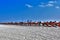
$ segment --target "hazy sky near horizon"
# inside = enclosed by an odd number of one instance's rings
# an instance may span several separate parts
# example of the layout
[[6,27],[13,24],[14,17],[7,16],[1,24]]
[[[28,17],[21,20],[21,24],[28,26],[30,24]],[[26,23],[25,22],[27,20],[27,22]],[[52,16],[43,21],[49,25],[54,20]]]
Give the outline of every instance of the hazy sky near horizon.
[[45,20],[43,21],[48,20],[58,20],[56,21],[60,20],[60,0],[0,0],[0,22],[14,21],[19,21],[24,20],[22,21],[27,20],[29,19],[30,20]]

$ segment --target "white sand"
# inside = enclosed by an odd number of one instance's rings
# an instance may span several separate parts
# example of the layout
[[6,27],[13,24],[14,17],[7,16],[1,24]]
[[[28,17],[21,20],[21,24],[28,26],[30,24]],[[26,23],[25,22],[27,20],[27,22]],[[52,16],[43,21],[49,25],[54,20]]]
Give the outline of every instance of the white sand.
[[51,27],[53,28],[47,27],[31,27],[33,26],[29,27],[22,26],[10,25],[0,25],[0,40],[60,40],[60,28],[56,27],[58,28]]

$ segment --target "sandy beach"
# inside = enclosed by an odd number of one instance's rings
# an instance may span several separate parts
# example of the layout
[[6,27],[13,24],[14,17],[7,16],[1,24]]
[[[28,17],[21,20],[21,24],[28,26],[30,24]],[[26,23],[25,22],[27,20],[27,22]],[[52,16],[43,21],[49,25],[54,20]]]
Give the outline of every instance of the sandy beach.
[[60,28],[58,27],[36,27],[30,26],[32,27],[29,26],[25,27],[27,26],[23,26],[11,25],[0,25],[0,40],[60,40]]

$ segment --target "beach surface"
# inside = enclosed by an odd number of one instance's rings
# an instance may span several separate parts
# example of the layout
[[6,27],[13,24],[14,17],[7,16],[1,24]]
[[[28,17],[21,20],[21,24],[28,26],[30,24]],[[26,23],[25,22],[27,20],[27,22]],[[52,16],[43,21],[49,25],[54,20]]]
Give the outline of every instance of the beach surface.
[[43,26],[40,27],[36,26],[38,27],[30,26],[23,26],[11,25],[0,25],[0,40],[60,40],[60,28],[58,27],[41,27]]

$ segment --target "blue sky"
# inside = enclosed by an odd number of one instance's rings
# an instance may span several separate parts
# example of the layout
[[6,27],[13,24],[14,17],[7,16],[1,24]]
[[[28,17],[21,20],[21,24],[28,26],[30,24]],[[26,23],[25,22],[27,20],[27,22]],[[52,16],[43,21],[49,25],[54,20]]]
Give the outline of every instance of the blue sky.
[[41,21],[39,20],[44,21],[48,20],[46,21],[53,20],[59,21],[60,19],[60,0],[0,0],[0,22],[4,22],[13,21],[24,21],[29,19],[30,20],[36,20]]

